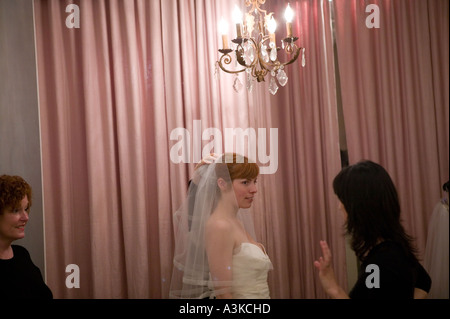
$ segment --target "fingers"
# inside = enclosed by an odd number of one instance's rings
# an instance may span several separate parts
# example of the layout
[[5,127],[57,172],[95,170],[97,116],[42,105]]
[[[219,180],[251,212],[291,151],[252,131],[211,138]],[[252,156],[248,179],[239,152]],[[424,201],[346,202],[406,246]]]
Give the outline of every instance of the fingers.
[[320,243],[321,248],[323,256],[320,257],[319,260],[314,261],[314,266],[319,270],[330,266],[331,264],[331,256],[332,258],[331,252],[326,241],[321,240]]
[[207,155],[203,158],[201,160],[199,163],[197,163],[194,169],[195,170],[196,170],[200,167],[206,164],[210,164],[214,162],[220,156],[214,153],[209,153],[211,154]]
[[323,258],[321,256],[317,262],[317,260],[313,263],[316,268],[320,270],[322,267],[323,262]]
[[212,154],[206,156],[202,159],[202,163],[203,162],[207,164],[210,164],[214,162],[218,157],[218,155],[214,153],[210,153]]
[[332,255],[331,254],[331,250],[330,250],[326,241],[321,240],[320,243],[323,255],[326,262],[330,262],[331,260]]

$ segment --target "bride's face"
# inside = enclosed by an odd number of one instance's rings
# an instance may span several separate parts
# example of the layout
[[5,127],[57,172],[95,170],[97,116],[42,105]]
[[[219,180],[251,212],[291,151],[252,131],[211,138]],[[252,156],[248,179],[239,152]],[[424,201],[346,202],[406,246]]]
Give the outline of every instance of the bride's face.
[[237,179],[233,180],[232,184],[236,198],[239,208],[250,208],[254,199],[254,197],[257,192],[257,178],[253,179]]

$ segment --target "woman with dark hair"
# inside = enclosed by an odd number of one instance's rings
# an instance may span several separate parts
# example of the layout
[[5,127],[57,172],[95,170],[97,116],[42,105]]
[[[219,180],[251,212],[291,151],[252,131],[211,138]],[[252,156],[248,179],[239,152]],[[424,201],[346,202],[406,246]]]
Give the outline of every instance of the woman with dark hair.
[[346,233],[351,237],[351,246],[361,263],[358,279],[349,295],[337,284],[331,262],[331,252],[325,240],[320,242],[323,256],[313,263],[319,271],[319,278],[324,289],[332,298],[387,299],[416,298],[425,298],[431,286],[431,279],[415,255],[416,251],[412,243],[412,239],[405,231],[401,223],[399,198],[395,187],[389,175],[382,166],[371,161],[362,161],[356,164],[346,167],[336,176],[333,182],[333,189],[339,200],[339,208],[346,216]]
[[27,250],[23,247],[18,245],[11,245],[14,241],[25,237],[25,228],[29,218],[29,214],[32,201],[32,190],[29,184],[20,176],[1,175],[0,178],[0,300],[5,299],[51,299],[53,296],[51,291],[45,283],[38,267],[34,265]]

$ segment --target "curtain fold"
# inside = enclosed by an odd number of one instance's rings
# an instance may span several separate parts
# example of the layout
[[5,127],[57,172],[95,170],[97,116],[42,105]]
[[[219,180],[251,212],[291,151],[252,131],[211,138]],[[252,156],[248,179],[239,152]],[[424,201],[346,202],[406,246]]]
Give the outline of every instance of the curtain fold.
[[[278,127],[279,135],[279,168],[277,173],[270,177],[270,184],[261,188],[277,192],[271,196],[267,192],[265,204],[269,206],[267,220],[277,226],[271,231],[267,231],[268,242],[273,243],[271,249],[277,257],[273,274],[277,296],[284,298],[326,298],[312,263],[321,255],[319,240],[327,240],[333,252],[333,262],[338,281],[346,290],[347,280],[345,254],[345,243],[343,235],[343,216],[337,211],[338,203],[332,189],[332,180],[340,170],[339,133],[338,129],[331,28],[329,6],[328,1],[298,1],[290,4],[296,13],[293,25],[293,33],[300,36],[297,45],[305,47],[306,66],[301,67],[301,55],[297,62],[287,68],[288,84],[271,97],[266,88],[267,109],[270,113],[266,116],[274,127]],[[278,1],[274,7],[269,6],[271,12],[284,12],[286,4]],[[286,30],[280,26],[277,38],[283,38]],[[269,203],[273,197],[276,201]],[[260,105],[259,101],[253,104]]]

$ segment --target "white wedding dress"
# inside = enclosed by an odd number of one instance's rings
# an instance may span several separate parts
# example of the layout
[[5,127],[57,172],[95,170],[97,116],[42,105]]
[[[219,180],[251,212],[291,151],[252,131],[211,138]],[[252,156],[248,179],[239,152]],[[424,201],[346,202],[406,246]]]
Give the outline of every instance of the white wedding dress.
[[270,299],[270,293],[267,279],[269,270],[273,268],[272,264],[268,256],[260,246],[249,242],[243,242],[235,251],[233,257],[233,280],[232,293],[234,299]]

